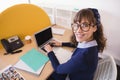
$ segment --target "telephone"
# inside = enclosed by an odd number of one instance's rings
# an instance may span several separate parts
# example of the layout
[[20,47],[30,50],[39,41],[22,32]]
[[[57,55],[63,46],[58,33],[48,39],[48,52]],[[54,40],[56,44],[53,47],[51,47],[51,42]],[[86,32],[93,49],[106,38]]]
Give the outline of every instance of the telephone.
[[15,51],[13,51],[20,48],[25,45],[23,43],[18,36],[13,36],[7,39],[1,39],[1,42],[7,53],[13,53],[11,54],[21,52],[21,50]]

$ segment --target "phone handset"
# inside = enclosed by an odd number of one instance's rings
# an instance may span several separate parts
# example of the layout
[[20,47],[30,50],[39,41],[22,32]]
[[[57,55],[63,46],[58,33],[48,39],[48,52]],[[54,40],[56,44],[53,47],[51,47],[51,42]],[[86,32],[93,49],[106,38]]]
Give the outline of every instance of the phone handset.
[[12,51],[10,47],[10,46],[9,42],[5,39],[2,39],[1,42],[7,53],[11,53]]

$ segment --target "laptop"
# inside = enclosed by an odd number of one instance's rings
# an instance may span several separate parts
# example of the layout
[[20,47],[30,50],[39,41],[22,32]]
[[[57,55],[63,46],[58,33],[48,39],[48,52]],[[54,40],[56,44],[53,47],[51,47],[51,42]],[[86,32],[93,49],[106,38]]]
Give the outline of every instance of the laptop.
[[46,52],[44,49],[44,45],[47,44],[52,40],[53,40],[53,37],[52,30],[51,26],[48,27],[34,34],[35,41],[37,45],[38,48],[40,48]]

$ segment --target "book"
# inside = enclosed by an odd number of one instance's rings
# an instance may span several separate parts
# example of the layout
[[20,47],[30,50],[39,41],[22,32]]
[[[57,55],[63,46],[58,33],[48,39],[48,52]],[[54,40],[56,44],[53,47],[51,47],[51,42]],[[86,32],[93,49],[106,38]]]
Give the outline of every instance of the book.
[[14,66],[19,69],[25,70],[26,71],[31,72],[35,74],[39,75],[43,68],[46,63],[48,62],[49,58],[45,55],[34,48],[32,48],[32,49],[27,52],[27,53],[20,57],[20,59]]
[[25,80],[25,79],[15,68],[11,65],[8,66],[0,71],[0,80]]

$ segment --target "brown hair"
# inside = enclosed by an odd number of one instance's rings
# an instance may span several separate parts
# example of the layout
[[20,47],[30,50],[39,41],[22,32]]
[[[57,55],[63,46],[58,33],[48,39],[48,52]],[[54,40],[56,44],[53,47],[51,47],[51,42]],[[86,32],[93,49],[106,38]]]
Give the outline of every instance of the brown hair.
[[[105,39],[103,31],[103,27],[100,21],[99,25],[97,25],[97,22],[97,21],[92,10],[89,8],[86,9],[83,9],[78,12],[75,16],[73,21],[74,23],[78,22],[82,22],[81,21],[84,17],[86,19],[91,23],[89,24],[94,24],[98,26],[97,27],[97,31],[93,33],[93,36],[96,41],[97,41],[98,47],[99,52],[103,52],[103,51],[106,46],[106,37]],[[73,43],[73,44],[77,45],[78,42],[76,41],[75,37],[74,33],[71,39],[71,40]]]

